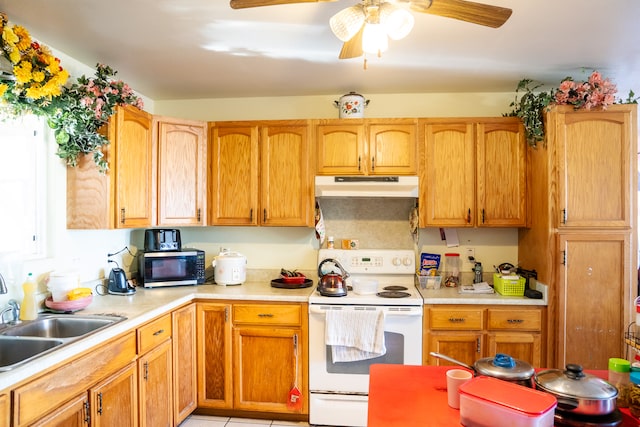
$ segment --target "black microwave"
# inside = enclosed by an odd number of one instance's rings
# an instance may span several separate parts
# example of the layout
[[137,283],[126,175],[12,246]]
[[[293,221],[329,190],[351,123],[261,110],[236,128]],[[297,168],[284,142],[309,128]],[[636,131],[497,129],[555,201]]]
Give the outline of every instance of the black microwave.
[[145,288],[203,284],[205,281],[205,252],[201,250],[190,248],[184,248],[179,251],[153,252],[142,252],[138,254],[138,277],[140,281]]

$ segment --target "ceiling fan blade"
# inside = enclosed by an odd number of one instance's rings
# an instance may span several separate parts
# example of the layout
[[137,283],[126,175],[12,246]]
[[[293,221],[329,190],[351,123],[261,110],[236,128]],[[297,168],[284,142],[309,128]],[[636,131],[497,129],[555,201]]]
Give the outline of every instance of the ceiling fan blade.
[[497,28],[503,25],[513,13],[511,9],[463,0],[413,0],[411,3],[411,9],[415,11],[451,18],[489,27]]
[[327,2],[336,0],[230,0],[230,4],[231,8],[236,9],[240,9],[256,7],[266,6],[287,4],[304,3]]
[[339,55],[339,59],[346,59],[359,57],[363,55],[362,42],[362,37],[364,29],[365,24],[363,24],[358,32],[353,37],[343,44],[343,46]]

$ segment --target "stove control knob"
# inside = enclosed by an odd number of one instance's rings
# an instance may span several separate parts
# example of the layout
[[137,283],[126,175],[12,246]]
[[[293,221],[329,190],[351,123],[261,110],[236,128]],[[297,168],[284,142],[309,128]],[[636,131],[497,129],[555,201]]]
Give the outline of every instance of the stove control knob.
[[412,259],[409,257],[405,257],[403,260],[403,265],[408,267],[412,265]]
[[392,264],[395,266],[400,266],[402,264],[402,260],[398,257],[394,257],[392,260]]

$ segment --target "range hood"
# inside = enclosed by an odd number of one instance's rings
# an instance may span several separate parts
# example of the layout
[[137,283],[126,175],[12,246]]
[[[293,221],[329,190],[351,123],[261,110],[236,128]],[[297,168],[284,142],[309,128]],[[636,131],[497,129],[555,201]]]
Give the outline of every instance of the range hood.
[[418,183],[419,181],[417,176],[315,176],[315,193],[316,197],[367,197],[371,198],[380,197],[405,198],[418,198]]

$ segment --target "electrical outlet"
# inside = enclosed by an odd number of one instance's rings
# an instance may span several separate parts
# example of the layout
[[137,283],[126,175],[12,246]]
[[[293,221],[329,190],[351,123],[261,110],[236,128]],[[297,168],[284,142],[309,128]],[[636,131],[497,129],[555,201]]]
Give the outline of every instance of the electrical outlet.
[[467,256],[465,260],[473,264],[474,263],[476,262],[475,257],[475,248],[467,248],[466,253]]

